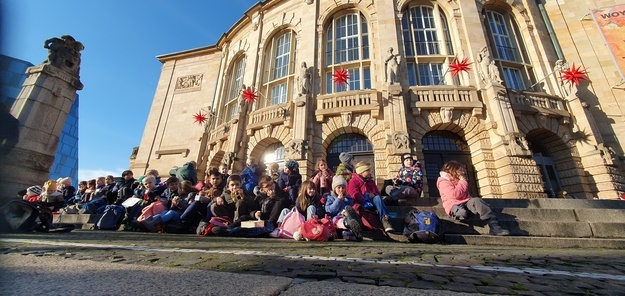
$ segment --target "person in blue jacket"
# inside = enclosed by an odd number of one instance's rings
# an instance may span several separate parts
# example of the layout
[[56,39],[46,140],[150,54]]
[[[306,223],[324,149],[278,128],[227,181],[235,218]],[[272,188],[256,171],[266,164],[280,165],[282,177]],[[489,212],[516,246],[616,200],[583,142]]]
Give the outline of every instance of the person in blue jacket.
[[299,166],[297,162],[293,160],[289,160],[291,161],[286,162],[283,172],[282,171],[278,180],[278,188],[287,194],[290,201],[290,205],[295,205],[295,201],[297,197],[300,187],[302,183],[302,177],[299,172]]

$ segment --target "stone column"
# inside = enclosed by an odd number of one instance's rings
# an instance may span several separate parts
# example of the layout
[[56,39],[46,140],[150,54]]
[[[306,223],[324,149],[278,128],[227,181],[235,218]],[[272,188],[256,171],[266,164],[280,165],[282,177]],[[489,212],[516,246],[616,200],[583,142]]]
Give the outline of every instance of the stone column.
[[19,120],[19,140],[15,147],[5,156],[0,161],[0,193],[4,197],[13,197],[19,191],[33,185],[42,185],[48,179],[59,141],[59,137],[65,124],[66,118],[75,99],[77,90],[81,90],[83,86],[79,79],[77,71],[73,72],[50,63],[27,68],[27,78],[18,96],[11,109],[11,114]]

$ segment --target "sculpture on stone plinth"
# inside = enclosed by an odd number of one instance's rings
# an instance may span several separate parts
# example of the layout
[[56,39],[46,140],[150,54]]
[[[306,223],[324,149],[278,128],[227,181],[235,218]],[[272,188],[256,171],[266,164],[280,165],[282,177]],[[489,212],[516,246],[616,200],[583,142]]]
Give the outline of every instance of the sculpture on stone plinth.
[[491,56],[486,45],[479,52],[477,57],[477,61],[479,66],[477,69],[483,83],[487,85],[500,85],[502,82],[500,75],[499,70]]
[[385,61],[386,72],[385,73],[385,81],[390,85],[398,83],[399,79],[399,64],[402,58],[398,55],[393,54],[393,48],[389,47],[388,51],[389,55]]
[[77,41],[70,35],[64,35],[59,38],[54,37],[44,41],[44,48],[48,49],[48,57],[44,64],[50,64],[59,68],[67,70],[70,73],[78,76],[81,62],[81,55],[80,51],[84,50],[84,47],[82,43]]
[[301,62],[300,76],[298,77],[300,88],[299,96],[306,96],[310,93],[311,85],[311,74],[309,69],[307,66],[306,62]]

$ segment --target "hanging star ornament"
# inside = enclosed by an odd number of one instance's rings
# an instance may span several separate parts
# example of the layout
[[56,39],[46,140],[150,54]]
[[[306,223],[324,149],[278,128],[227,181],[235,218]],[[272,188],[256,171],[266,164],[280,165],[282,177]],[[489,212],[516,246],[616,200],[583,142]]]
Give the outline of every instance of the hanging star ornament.
[[564,81],[568,82],[569,84],[573,84],[573,83],[577,86],[579,86],[580,80],[584,80],[588,79],[584,76],[588,73],[585,69],[581,69],[581,66],[575,67],[574,62],[571,67],[567,69],[561,70],[561,74],[560,78]]
[[344,84],[346,84],[349,79],[349,75],[348,71],[343,68],[339,69],[336,69],[333,74],[332,73],[334,83],[336,83],[340,86]]
[[258,97],[258,95],[256,91],[251,88],[253,87],[248,87],[242,91],[242,100],[248,104],[253,104],[256,100]]
[[466,57],[461,61],[458,60],[458,57],[455,57],[454,61],[449,65],[450,69],[451,69],[452,77],[456,77],[459,73],[464,72],[468,72],[472,69],[468,66],[472,64],[473,63],[469,62],[468,57]]
[[201,124],[206,123],[208,118],[206,114],[203,114],[200,110],[198,113],[194,114],[195,123]]

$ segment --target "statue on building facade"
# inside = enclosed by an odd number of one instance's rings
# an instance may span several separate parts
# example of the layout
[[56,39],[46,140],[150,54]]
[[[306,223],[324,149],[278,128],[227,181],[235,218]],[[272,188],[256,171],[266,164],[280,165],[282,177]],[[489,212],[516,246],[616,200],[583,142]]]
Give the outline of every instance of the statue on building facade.
[[48,57],[44,64],[50,64],[59,68],[66,69],[69,73],[77,75],[78,77],[81,60],[81,55],[80,51],[84,50],[84,47],[82,43],[77,41],[70,35],[64,35],[59,38],[54,37],[44,41],[44,48],[48,49]]
[[385,73],[385,82],[390,85],[398,83],[399,79],[399,65],[401,58],[393,53],[394,49],[390,46],[388,50],[389,55],[385,61],[386,72]]
[[495,63],[490,54],[486,45],[479,52],[477,58],[478,66],[478,73],[484,84],[489,85],[501,85],[502,81],[500,77],[499,69]]
[[312,76],[310,70],[307,66],[306,62],[302,62],[301,65],[300,72],[300,76],[298,77],[300,89],[299,95],[302,96],[308,96],[311,92],[311,78]]

